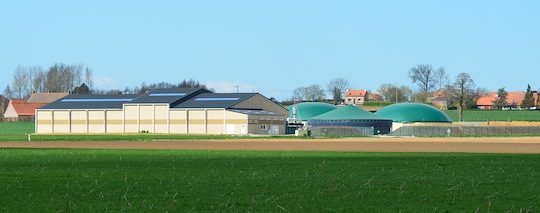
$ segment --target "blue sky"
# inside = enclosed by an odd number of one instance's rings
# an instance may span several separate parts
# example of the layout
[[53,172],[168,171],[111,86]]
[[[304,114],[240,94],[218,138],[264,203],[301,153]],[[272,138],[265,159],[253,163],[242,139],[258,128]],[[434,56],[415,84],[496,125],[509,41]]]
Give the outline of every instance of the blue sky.
[[18,65],[39,65],[47,67],[56,62],[69,63],[84,63],[94,70],[97,85],[105,89],[137,85],[141,82],[178,81],[187,78],[193,78],[209,84],[220,92],[233,91],[238,84],[243,92],[255,91],[280,99],[290,98],[293,88],[314,83],[325,85],[332,78],[341,77],[349,79],[353,87],[376,90],[381,83],[399,83],[413,86],[407,78],[407,71],[414,65],[424,63],[443,67],[454,76],[460,72],[469,72],[479,86],[492,90],[505,86],[509,90],[524,90],[529,82],[535,89],[540,87],[540,1],[412,1],[228,1],[52,1],[7,1],[0,4],[0,88],[4,88],[11,80],[11,74]]

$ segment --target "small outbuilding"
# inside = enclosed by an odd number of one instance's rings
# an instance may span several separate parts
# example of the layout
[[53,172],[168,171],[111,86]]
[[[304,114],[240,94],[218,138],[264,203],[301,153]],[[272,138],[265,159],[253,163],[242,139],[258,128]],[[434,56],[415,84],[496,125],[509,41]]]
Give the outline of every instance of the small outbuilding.
[[[392,127],[392,120],[387,118],[382,117],[367,111],[359,107],[352,105],[348,105],[311,118],[308,122],[309,126],[315,128],[319,128],[323,127],[327,128],[332,127],[341,128],[345,128],[369,129],[371,132],[371,134],[388,134]],[[368,133],[363,135],[369,135]]]

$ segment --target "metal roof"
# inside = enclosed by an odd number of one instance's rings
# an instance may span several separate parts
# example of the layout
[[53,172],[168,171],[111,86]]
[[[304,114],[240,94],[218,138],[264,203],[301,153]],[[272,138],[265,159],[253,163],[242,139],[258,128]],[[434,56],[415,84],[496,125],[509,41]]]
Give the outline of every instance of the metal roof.
[[229,111],[237,112],[239,113],[251,115],[275,115],[275,113],[262,110],[258,110],[240,109],[229,109]]
[[64,97],[68,95],[70,93],[33,93],[29,98],[27,101],[27,103],[35,103],[46,104],[51,103]]
[[39,108],[40,109],[122,109],[124,103],[127,103],[133,99],[137,97],[137,95],[94,95],[96,94],[90,95],[72,94],[65,97],[54,102]]
[[317,116],[313,117],[308,120],[390,120],[374,114],[354,105],[347,105],[347,106],[336,108],[338,109],[333,110]]
[[173,106],[172,104],[170,108],[228,108],[249,98],[257,94],[258,93],[213,93],[207,92],[209,93],[202,93],[190,99]]
[[453,122],[445,113],[434,107],[429,105],[418,103],[400,103],[387,106],[374,113],[382,117],[391,119],[395,122],[402,122],[406,123],[413,122]]
[[198,94],[205,92],[209,92],[208,90],[199,88],[171,88],[169,89],[155,89],[134,99],[129,103],[164,103],[173,104],[176,102],[180,102],[184,100],[188,99]]
[[[176,88],[174,89],[157,89],[142,95],[84,95],[72,94],[67,96],[48,105],[42,107],[39,109],[122,109],[123,104],[160,103],[164,103],[169,104],[171,108],[215,108],[232,109],[231,107],[259,93],[213,93],[205,89],[189,88]],[[242,111],[241,113],[265,113],[257,109],[248,109],[256,111]],[[247,110],[243,109],[235,108],[235,110]]]

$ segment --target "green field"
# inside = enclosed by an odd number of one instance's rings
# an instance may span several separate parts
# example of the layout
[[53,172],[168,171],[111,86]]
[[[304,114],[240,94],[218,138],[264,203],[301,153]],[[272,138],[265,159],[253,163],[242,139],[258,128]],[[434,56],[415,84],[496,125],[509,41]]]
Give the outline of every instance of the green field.
[[[175,134],[156,134],[143,133],[139,134],[113,134],[77,135],[73,134],[63,135],[31,135],[31,141],[136,141],[159,140],[188,140],[211,139],[248,139],[253,137],[245,136],[217,135],[197,135]],[[27,134],[33,134],[34,130],[34,123],[30,122],[6,122],[4,123],[0,122],[0,141],[27,141],[28,139]],[[264,136],[258,138],[265,138],[269,139],[274,138],[299,138],[292,136]]]
[[540,210],[540,155],[450,154],[425,154],[293,152],[204,151],[66,150],[0,149],[0,212],[25,212],[30,211],[53,212],[71,212],[90,211],[94,212],[139,211],[214,212],[219,211],[248,212],[364,212],[368,211],[441,212],[449,211],[468,212],[532,212]]
[[[464,121],[540,121],[540,111],[512,111],[490,110],[469,110],[464,112]],[[459,121],[458,114],[458,110],[449,110],[445,111],[448,115],[453,121]]]
[[0,122],[0,141],[17,141],[26,140],[26,135],[34,132],[34,123],[32,122]]

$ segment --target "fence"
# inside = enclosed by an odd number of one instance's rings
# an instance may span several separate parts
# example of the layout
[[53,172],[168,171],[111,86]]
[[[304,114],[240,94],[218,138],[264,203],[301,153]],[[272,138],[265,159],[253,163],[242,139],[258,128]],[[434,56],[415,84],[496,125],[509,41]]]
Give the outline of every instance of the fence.
[[540,135],[540,126],[530,126],[526,127],[512,126],[446,126],[404,126],[390,133],[391,136],[409,136],[428,137],[432,136],[437,137],[445,137],[488,136],[531,136]]
[[315,127],[311,127],[311,136],[315,137],[336,136],[340,137],[355,136],[370,136],[374,135],[374,128],[372,127],[346,127],[336,126],[326,127],[319,126]]

